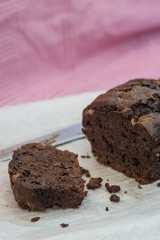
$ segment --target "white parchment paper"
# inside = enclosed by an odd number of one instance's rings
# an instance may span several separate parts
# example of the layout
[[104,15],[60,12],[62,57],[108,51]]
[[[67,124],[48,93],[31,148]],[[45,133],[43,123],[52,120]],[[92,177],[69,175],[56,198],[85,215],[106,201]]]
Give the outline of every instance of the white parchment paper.
[[[160,239],[160,212],[159,208],[160,196],[160,188],[157,187],[157,182],[149,185],[142,186],[142,189],[138,189],[138,185],[133,179],[125,177],[124,175],[102,165],[97,162],[91,153],[90,145],[86,139],[82,139],[60,147],[62,150],[67,149],[79,154],[79,158],[80,165],[88,169],[93,177],[103,177],[103,184],[101,188],[94,191],[90,190],[79,209],[65,209],[53,210],[49,209],[44,212],[36,212],[20,209],[14,199],[10,186],[8,174],[8,162],[0,162],[0,169],[0,240],[16,239],[27,240],[41,239],[53,240],[51,239],[60,240],[79,240],[83,239],[90,240],[131,239],[150,239],[148,240]],[[0,109],[0,148],[18,143],[21,141],[30,139],[58,129],[81,121],[81,115],[82,109],[99,93],[84,94],[53,100],[9,107]],[[109,200],[110,195],[103,186],[108,178],[111,184],[117,184],[121,186],[121,192],[117,194],[121,199],[119,203],[114,203]],[[92,158],[83,160],[80,156],[88,153]],[[60,223],[69,223],[68,228],[61,229]],[[29,220],[34,217],[40,217],[40,220],[34,223]],[[105,211],[105,207],[109,207],[109,212]],[[84,177],[88,183],[89,179]],[[127,190],[127,194],[123,193]]]

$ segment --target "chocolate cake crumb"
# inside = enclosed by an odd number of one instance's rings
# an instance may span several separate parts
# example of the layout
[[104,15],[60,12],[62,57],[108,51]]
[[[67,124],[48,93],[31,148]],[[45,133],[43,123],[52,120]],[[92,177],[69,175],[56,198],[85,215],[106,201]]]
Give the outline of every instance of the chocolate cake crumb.
[[63,228],[65,228],[69,226],[69,224],[68,224],[63,223],[59,225]]
[[91,177],[89,170],[86,169],[82,167],[80,167],[81,169],[82,175],[85,174],[87,178],[88,177]]
[[86,174],[87,171],[88,173],[87,169],[86,169],[82,167],[80,167],[82,175],[85,174]]
[[81,155],[81,158],[92,158],[88,155]]
[[91,177],[90,173],[86,173],[86,177]]
[[105,180],[109,182],[109,179]]
[[157,183],[157,186],[160,187],[160,183]]
[[115,194],[112,194],[110,198],[110,201],[117,202],[121,201],[120,200],[120,197]]
[[106,207],[106,211],[109,211],[109,209],[110,208]]
[[103,185],[100,183],[104,180],[103,179],[99,177],[100,178],[91,178],[88,184],[87,183],[87,188],[90,189],[95,190],[93,189],[99,188]]
[[127,194],[127,191],[124,191],[125,194]]
[[106,183],[105,186],[109,193],[115,193],[120,191],[121,190],[120,186],[116,185],[109,185],[109,183]]
[[53,205],[52,208],[54,210],[58,209],[59,207],[59,205]]
[[138,185],[138,189],[142,189],[142,187],[139,183]]
[[35,222],[39,220],[41,218],[39,217],[35,217],[31,219],[31,222]]
[[85,197],[87,197],[88,191],[84,191]]

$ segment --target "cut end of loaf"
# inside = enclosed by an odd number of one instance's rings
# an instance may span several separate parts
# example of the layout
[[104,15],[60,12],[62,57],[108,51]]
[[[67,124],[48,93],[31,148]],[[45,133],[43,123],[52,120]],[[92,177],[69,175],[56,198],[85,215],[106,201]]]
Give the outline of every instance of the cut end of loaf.
[[134,177],[140,184],[147,184],[160,179],[160,160],[159,156],[160,146],[160,81],[140,79],[134,81],[130,81],[109,91],[105,94],[101,95],[86,108],[83,113],[83,132],[87,137],[91,144],[93,153],[97,158],[98,161],[123,173],[129,177]]

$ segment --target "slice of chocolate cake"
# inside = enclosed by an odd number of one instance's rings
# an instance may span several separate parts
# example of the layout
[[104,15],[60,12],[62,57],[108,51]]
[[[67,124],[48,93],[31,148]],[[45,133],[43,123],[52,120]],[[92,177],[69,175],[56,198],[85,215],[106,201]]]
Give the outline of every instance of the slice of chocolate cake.
[[81,177],[81,170],[77,159],[77,155],[68,151],[62,151],[55,148],[51,146],[44,146],[40,144],[28,144],[19,148],[14,152],[13,157],[9,164],[9,171],[11,186],[16,200],[18,204],[21,208],[28,208],[34,210],[43,210],[47,208],[56,206],[64,208],[75,208],[79,206],[86,195],[86,192],[84,192],[84,181]]
[[107,165],[127,175],[127,176],[135,178],[140,184],[147,184],[160,179],[160,80],[136,79],[114,88],[96,98],[83,112],[83,131],[92,145],[92,150],[98,161]]

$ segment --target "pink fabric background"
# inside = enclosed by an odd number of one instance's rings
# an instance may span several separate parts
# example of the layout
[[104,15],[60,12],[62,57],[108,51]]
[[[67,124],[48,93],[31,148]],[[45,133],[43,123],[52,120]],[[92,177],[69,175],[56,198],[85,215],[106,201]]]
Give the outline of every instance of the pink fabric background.
[[107,89],[133,78],[144,77],[151,78],[160,78],[160,0],[98,0],[33,0],[2,0],[0,3],[0,106],[10,105],[14,104],[51,98],[84,92]]

